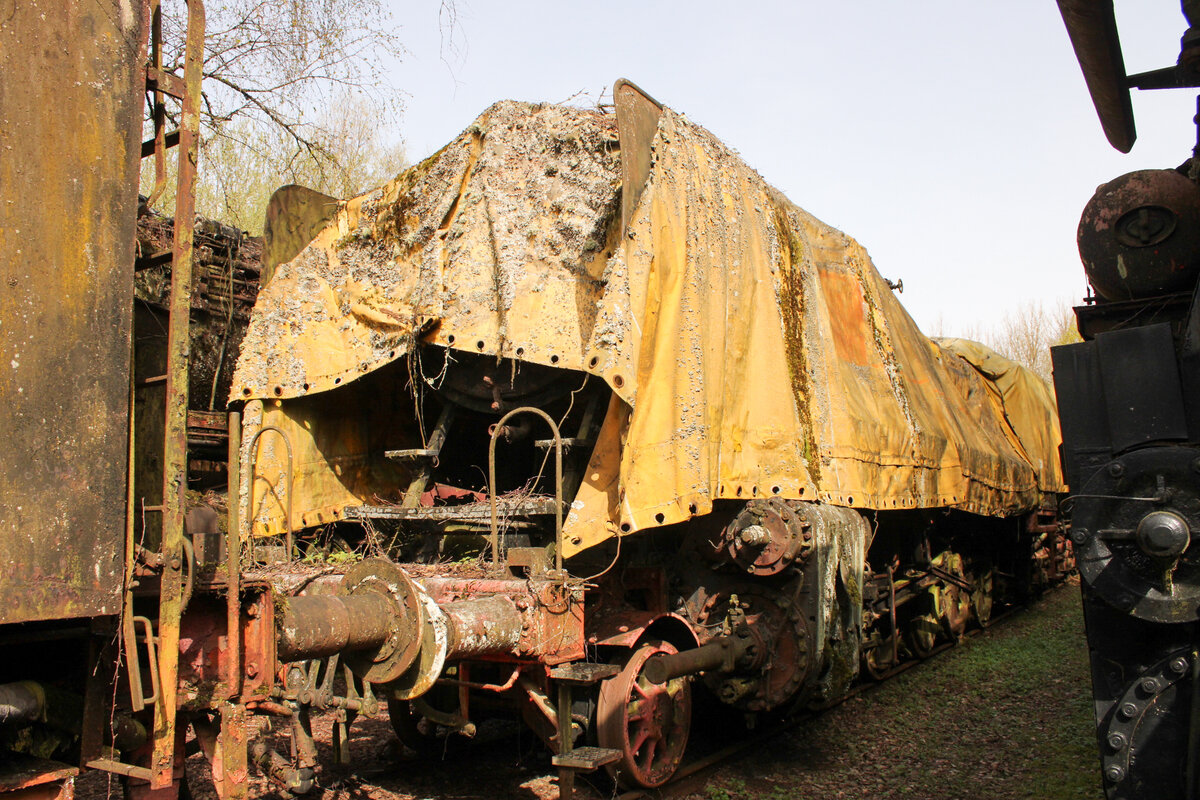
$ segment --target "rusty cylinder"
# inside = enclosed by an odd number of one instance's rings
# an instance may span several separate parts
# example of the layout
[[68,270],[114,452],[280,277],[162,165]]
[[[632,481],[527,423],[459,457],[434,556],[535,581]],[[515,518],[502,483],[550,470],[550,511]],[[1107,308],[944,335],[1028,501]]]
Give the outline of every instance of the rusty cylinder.
[[37,683],[30,681],[22,681],[13,683],[0,684],[0,725],[32,722],[43,717],[46,706],[46,697],[43,688]]
[[388,640],[392,630],[393,609],[389,600],[381,594],[367,592],[352,596],[307,595],[288,598],[285,606],[277,611],[279,622],[277,629],[277,656],[280,663],[326,657],[345,651],[352,651],[378,647]]
[[441,607],[449,619],[450,645],[448,659],[457,659],[515,653],[519,645],[522,629],[522,617],[511,598],[501,595],[448,603]]

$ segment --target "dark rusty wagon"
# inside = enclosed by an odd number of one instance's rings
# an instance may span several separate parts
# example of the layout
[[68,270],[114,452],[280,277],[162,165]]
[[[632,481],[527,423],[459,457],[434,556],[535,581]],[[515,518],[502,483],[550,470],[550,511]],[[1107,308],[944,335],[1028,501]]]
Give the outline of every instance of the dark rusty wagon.
[[[159,65],[157,5],[115,1],[42,7],[18,2],[0,30],[0,248],[3,423],[0,639],[10,656],[0,670],[0,790],[28,796],[67,797],[81,768],[119,774],[131,795],[178,795],[189,734],[210,759],[219,797],[244,797],[253,767],[297,794],[319,779],[310,718],[332,714],[335,761],[349,762],[349,728],[359,716],[388,712],[399,737],[413,749],[474,730],[488,715],[517,713],[550,747],[565,796],[576,772],[605,767],[624,784],[653,788],[669,781],[685,755],[694,694],[703,692],[748,715],[821,705],[839,697],[860,674],[879,676],[990,619],[994,603],[1012,601],[1070,568],[1070,550],[1055,521],[1058,427],[1046,385],[975,343],[925,339],[857,243],[791,204],[713,136],[622,80],[615,86],[615,112],[499,102],[447,147],[373,193],[343,201],[287,186],[269,208],[263,280],[224,410],[189,402],[198,298],[212,287],[192,277],[208,234],[191,224],[203,8],[191,0],[186,70],[176,76]],[[138,158],[153,156],[160,176],[170,151],[180,159],[173,241],[150,253],[136,244]],[[169,265],[165,339],[135,336],[134,273]],[[229,501],[225,520],[188,502],[189,450],[214,463],[226,442]],[[291,733],[290,753],[251,740],[253,716],[269,716]],[[180,131],[167,131],[164,96],[178,97]],[[144,91],[154,135],[142,143]]]

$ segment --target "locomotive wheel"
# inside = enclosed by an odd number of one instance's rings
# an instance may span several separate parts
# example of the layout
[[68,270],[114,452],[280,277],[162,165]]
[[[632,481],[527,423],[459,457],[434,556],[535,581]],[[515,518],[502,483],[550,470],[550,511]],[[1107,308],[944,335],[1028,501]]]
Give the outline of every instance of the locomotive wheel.
[[390,699],[387,702],[389,719],[393,729],[401,743],[423,757],[431,757],[440,753],[442,742],[438,736],[434,725],[412,709],[410,701]]
[[981,628],[987,628],[990,623],[993,607],[993,600],[994,578],[993,570],[989,567],[981,572],[977,578],[972,582],[975,588],[971,597],[971,605],[974,618]]
[[[423,703],[389,697],[387,701],[389,719],[392,727],[401,743],[423,757],[443,757],[453,750],[459,737],[452,728],[444,727],[422,713]],[[456,690],[439,686],[433,691],[423,696],[422,700],[431,705],[425,707],[445,716],[458,717],[460,711]]]
[[863,669],[873,680],[882,680],[896,664],[893,654],[893,640],[891,636],[883,637],[876,633],[870,647],[863,650]]
[[942,629],[938,612],[938,603],[931,589],[914,599],[912,615],[904,627],[905,641],[911,653],[920,660],[929,656],[935,648],[939,634]]
[[677,649],[669,643],[652,640],[644,643],[630,655],[620,674],[602,684],[599,694],[597,713],[597,736],[599,746],[619,750],[622,758],[607,768],[616,781],[630,788],[651,788],[663,785],[672,777],[682,760],[690,729],[692,704],[690,678],[675,678],[662,685],[651,684],[642,674],[643,665],[652,655],[677,653]]
[[955,640],[961,639],[965,633],[968,621],[971,615],[971,596],[960,587],[956,585],[950,584],[943,589],[940,599],[945,627],[949,635]]

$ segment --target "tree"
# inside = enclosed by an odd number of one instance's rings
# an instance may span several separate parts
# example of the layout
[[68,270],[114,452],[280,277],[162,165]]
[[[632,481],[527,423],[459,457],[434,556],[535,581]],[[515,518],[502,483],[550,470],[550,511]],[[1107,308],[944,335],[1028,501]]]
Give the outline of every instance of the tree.
[[325,155],[319,158],[307,151],[296,151],[285,131],[242,123],[232,123],[224,135],[209,140],[202,146],[202,161],[197,190],[197,207],[203,213],[255,233],[261,231],[266,204],[274,190],[283,184],[298,183],[339,198],[352,197],[388,181],[407,166],[403,144],[384,140],[384,131],[370,123],[371,104],[360,97],[350,96],[333,106],[338,112],[325,112],[313,135]]
[[[281,184],[295,182],[344,198],[391,178],[404,166],[404,152],[394,128],[402,106],[400,93],[388,91],[381,81],[379,67],[404,52],[385,0],[209,0],[207,11],[201,116],[201,160],[197,198],[198,211],[256,232],[261,228],[263,208],[271,192]],[[165,71],[182,73],[186,7],[183,0],[163,0],[163,62]],[[442,2],[443,19],[454,26],[453,3]],[[172,192],[165,192],[161,205],[169,214]],[[150,186],[144,169],[143,186]]]
[[[400,57],[404,51],[384,0],[215,0],[208,3],[203,78],[202,124],[207,137],[222,136],[227,124],[239,119],[281,131],[294,147],[320,160],[327,151],[319,122],[313,122],[313,109],[327,108],[332,101],[343,98],[348,91],[369,97],[381,117],[393,116],[401,109],[399,94],[387,92],[380,79],[379,65]],[[182,73],[186,7],[183,0],[163,0],[164,70]]]
[[[981,342],[1002,355],[1030,369],[1048,382],[1052,380],[1050,347],[1080,341],[1073,310],[1068,305],[1062,304],[1047,309],[1038,301],[1030,301],[1006,314],[999,324],[990,329],[975,326],[955,335]],[[952,335],[938,331],[937,336]]]

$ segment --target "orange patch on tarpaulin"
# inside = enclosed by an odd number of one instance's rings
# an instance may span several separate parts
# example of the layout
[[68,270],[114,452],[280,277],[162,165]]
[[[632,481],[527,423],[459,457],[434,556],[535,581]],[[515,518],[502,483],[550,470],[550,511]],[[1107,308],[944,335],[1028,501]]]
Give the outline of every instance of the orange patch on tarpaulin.
[[870,352],[869,325],[866,318],[867,311],[860,281],[856,276],[819,269],[819,282],[830,316],[830,321],[836,352],[840,359],[861,366],[868,365]]

